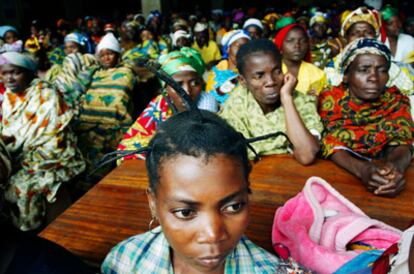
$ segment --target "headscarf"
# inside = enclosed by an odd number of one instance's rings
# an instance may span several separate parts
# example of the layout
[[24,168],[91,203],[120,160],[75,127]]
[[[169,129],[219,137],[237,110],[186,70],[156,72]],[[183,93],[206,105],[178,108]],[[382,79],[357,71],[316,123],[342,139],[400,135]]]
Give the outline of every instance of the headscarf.
[[275,28],[275,25],[272,21],[273,18],[275,22],[280,19],[280,16],[276,13],[270,13],[266,15],[263,20],[269,27],[272,32]]
[[73,42],[78,44],[82,46],[85,46],[87,41],[87,38],[83,35],[79,33],[75,32],[74,32],[65,36],[64,41],[64,43],[69,42]]
[[21,53],[15,52],[7,52],[0,55],[0,66],[9,64],[24,68],[33,72],[34,73],[36,73],[37,69],[37,67],[36,63],[29,55]]
[[391,17],[396,16],[400,15],[398,9],[393,7],[390,5],[386,5],[381,11],[382,18],[386,23]]
[[200,54],[195,49],[184,47],[179,50],[171,52],[165,55],[160,56],[159,61],[161,67],[167,74],[171,76],[178,72],[185,71],[193,71],[198,73],[201,78],[204,73],[205,69],[205,65]]
[[121,47],[118,41],[115,37],[113,33],[107,33],[101,40],[98,45],[95,52],[99,54],[100,51],[104,49],[108,49],[118,53],[121,53]]
[[173,46],[177,46],[177,40],[182,37],[184,37],[188,39],[192,36],[191,35],[185,31],[183,30],[179,30],[174,32],[172,40],[172,44]]
[[243,25],[243,29],[246,29],[252,26],[254,26],[262,30],[264,29],[263,25],[260,20],[259,20],[255,18],[251,18],[247,20],[246,20],[244,24]]
[[156,10],[152,10],[148,16],[146,21],[147,25],[151,22],[153,18],[157,17],[161,17],[161,15],[160,11]]
[[194,30],[194,32],[202,32],[206,30],[207,30],[208,26],[206,23],[197,22],[195,25]]
[[353,61],[358,55],[367,53],[372,54],[379,55],[385,57],[389,67],[391,62],[391,53],[388,47],[384,44],[375,39],[366,38],[362,38],[354,41],[349,44],[344,48],[343,53],[339,57],[339,66],[342,76]]
[[328,22],[327,17],[328,19],[328,15],[322,12],[318,11],[317,10],[311,18],[310,17],[309,25],[310,29],[315,23],[326,23]]
[[0,38],[4,38],[4,36],[7,32],[11,31],[17,34],[18,34],[18,32],[16,28],[12,26],[6,25],[2,26],[0,26]]
[[288,25],[296,23],[296,21],[293,17],[289,16],[287,17],[283,17],[275,23],[275,30],[277,31]]
[[380,16],[376,10],[371,10],[365,7],[361,7],[351,12],[344,18],[344,17],[346,15],[345,11],[342,17],[343,17],[343,21],[341,25],[341,29],[340,34],[344,37],[349,28],[354,24],[358,22],[365,22],[371,25],[374,29],[377,37],[379,36],[380,32],[381,25],[380,20]]
[[231,44],[241,38],[245,38],[249,40],[251,40],[251,38],[246,31],[242,30],[233,30],[231,31],[226,33],[223,37],[221,41],[222,47],[222,58],[224,59],[228,58],[228,49],[230,48]]
[[[274,40],[274,41],[280,52],[282,49],[284,40],[291,29],[295,27],[299,27],[302,29],[304,28],[299,24],[294,23],[296,24],[291,24],[286,26],[279,30],[279,31],[275,37]],[[309,49],[304,59],[306,62],[310,62],[311,58],[310,51]],[[304,30],[305,32],[306,34],[306,30]]]

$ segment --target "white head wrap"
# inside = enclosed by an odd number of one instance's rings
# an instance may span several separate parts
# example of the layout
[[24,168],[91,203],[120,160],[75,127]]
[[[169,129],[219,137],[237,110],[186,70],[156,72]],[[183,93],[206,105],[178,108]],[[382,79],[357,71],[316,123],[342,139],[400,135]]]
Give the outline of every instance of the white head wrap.
[[107,33],[101,40],[96,49],[96,53],[98,53],[102,50],[104,49],[108,49],[118,53],[121,53],[121,48],[120,44],[116,38],[113,33]]
[[197,22],[194,28],[194,32],[201,32],[207,29],[208,28],[207,24],[203,23]]
[[245,29],[251,26],[255,26],[261,29],[262,30],[264,29],[263,25],[260,20],[259,20],[255,18],[251,18],[247,20],[246,20],[244,24],[243,25],[243,29]]
[[177,30],[179,31],[174,32],[172,40],[173,47],[174,46],[178,45],[176,44],[178,39],[182,37],[188,38],[187,39],[191,37],[191,35],[185,31],[181,30]]

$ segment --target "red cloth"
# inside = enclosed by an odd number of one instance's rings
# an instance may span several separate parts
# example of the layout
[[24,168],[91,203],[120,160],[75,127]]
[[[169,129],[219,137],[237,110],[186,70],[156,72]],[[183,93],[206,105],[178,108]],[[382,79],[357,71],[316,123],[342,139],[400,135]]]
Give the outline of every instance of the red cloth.
[[[286,26],[279,30],[279,31],[275,37],[274,40],[275,45],[277,46],[280,51],[282,51],[282,49],[283,43],[287,35],[291,29],[295,27],[299,27],[303,29],[305,33],[307,33],[306,32],[300,24],[298,24],[294,23],[296,24],[291,24]],[[311,60],[310,45],[308,48],[308,51],[305,57],[304,61],[309,62],[311,62]]]
[[396,243],[392,245],[387,249],[386,249],[382,255],[374,262],[372,272],[374,274],[384,274],[388,273],[390,267],[389,263],[389,259],[390,255],[395,254],[398,252],[398,244]]

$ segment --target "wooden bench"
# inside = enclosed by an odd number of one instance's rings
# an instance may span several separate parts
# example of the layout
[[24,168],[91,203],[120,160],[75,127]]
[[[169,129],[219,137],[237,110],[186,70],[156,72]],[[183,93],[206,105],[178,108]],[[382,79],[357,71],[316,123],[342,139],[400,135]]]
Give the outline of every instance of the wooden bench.
[[[112,247],[121,241],[133,235],[147,231],[150,218],[146,195],[147,181],[145,162],[140,160],[128,160],[114,170],[40,233],[40,236],[60,244],[85,260],[95,264],[100,264]],[[273,219],[276,208],[301,191],[307,179],[312,176],[319,176],[327,181],[342,194],[359,207],[368,215],[401,229],[405,229],[414,218],[414,165],[412,164],[406,173],[407,187],[397,198],[387,198],[379,197],[367,192],[358,179],[329,161],[319,160],[313,165],[305,167],[296,162],[290,155],[278,155],[264,158],[254,165],[250,180],[253,193],[251,197],[251,222],[246,234],[255,243],[271,251],[271,231]]]

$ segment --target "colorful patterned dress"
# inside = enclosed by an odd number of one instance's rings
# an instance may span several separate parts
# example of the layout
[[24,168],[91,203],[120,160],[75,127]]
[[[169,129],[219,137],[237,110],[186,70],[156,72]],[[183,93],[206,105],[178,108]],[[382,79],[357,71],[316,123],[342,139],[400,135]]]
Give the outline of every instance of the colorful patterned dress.
[[381,154],[386,146],[411,145],[414,139],[414,123],[410,114],[410,105],[408,97],[401,94],[398,89],[394,87],[386,90],[376,102],[366,102],[350,96],[349,92],[342,85],[322,93],[319,98],[319,112],[326,130],[322,139],[322,156],[327,158],[339,150],[345,150],[364,158],[374,158],[381,157]]
[[62,183],[68,182],[85,169],[85,164],[82,156],[76,145],[76,137],[68,126],[73,117],[73,113],[61,98],[59,94],[52,85],[44,81],[34,80],[29,88],[23,93],[14,93],[7,90],[4,97],[3,108],[3,117],[1,135],[15,137],[14,141],[6,146],[13,158],[13,166],[15,171],[10,178],[5,191],[6,200],[17,207],[17,212],[12,212],[13,220],[16,226],[22,230],[32,230],[40,226],[45,215],[46,202],[53,203],[56,199],[56,194]]

